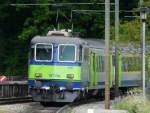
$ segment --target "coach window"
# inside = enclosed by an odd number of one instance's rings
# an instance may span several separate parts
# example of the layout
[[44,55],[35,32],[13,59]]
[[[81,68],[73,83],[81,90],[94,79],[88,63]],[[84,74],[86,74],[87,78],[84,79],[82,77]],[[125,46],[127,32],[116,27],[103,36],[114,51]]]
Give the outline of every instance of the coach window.
[[67,61],[71,62],[77,60],[75,59],[76,53],[75,55],[76,51],[76,46],[74,45],[65,44],[61,44],[60,46],[59,44],[59,61]]
[[52,45],[48,44],[37,44],[36,47],[36,53],[35,57],[36,55],[35,59],[38,61],[51,61],[52,59]]
[[99,72],[104,72],[105,70],[105,57],[104,56],[100,56],[101,61],[100,59],[101,65],[101,69],[100,67],[101,71]]

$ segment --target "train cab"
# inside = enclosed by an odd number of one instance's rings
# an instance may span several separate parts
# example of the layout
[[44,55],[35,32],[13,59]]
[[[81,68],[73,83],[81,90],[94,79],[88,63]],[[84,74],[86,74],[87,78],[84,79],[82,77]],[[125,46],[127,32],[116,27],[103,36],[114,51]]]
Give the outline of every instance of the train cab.
[[[28,80],[32,95],[36,98],[32,98],[35,100],[42,101],[43,100],[41,95],[43,95],[42,92],[46,90],[48,94],[45,94],[46,100],[47,101],[61,101],[65,102],[65,101],[69,102],[73,101],[76,96],[74,95],[78,95],[78,92],[73,92],[76,94],[72,95],[71,93],[73,93],[68,91],[71,90],[77,90],[81,88],[81,72],[82,52],[82,45],[84,41],[76,37],[72,37],[69,33],[65,32],[51,31],[53,32],[49,32],[47,36],[37,36],[32,39],[31,44],[30,54],[29,65],[29,80]],[[65,100],[63,96],[63,100],[62,100],[61,93],[58,93],[58,96],[56,92],[60,92],[65,90],[69,90],[63,95],[71,95],[66,97],[66,99]],[[49,95],[53,92],[55,92],[55,94],[51,95]],[[57,98],[57,97],[61,97],[61,98]]]

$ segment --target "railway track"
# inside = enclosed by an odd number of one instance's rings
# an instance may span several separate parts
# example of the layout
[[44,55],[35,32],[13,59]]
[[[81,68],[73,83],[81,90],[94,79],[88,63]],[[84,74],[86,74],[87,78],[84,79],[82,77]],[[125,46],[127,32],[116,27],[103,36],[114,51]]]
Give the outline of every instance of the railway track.
[[57,110],[60,109],[60,106],[56,106],[56,103],[55,103],[51,105],[46,107],[42,106],[39,102],[28,102],[26,103],[22,103],[12,104],[8,104],[0,105],[0,113],[56,113]]
[[[82,99],[78,101],[71,103],[62,107],[58,110],[57,111],[56,113],[66,113],[66,111],[69,113],[71,112],[73,108],[75,108],[79,106],[86,105],[87,104],[88,105],[89,104],[98,103],[101,108],[104,108],[104,100],[105,100],[103,96],[99,97],[95,97],[97,98],[89,97],[85,99]],[[123,96],[119,96],[118,98],[111,98],[111,102],[109,103],[113,103],[111,104],[116,103],[122,100]]]
[[0,98],[0,105],[5,104],[10,104],[19,103],[28,102],[32,102],[32,97],[31,96],[28,96],[24,97],[14,97],[4,98]]
[[66,113],[66,111],[70,111],[72,107],[73,108],[81,105],[87,104],[91,104],[90,103],[101,101],[97,99],[85,99],[87,100],[84,99],[76,102],[71,103],[60,108],[60,109],[55,112],[58,113]]

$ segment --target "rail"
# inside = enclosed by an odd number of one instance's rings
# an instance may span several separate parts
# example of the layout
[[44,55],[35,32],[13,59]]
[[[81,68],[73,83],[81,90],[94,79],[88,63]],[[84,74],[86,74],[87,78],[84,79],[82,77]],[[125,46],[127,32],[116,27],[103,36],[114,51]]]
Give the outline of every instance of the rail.
[[0,105],[5,104],[19,103],[24,102],[32,102],[32,97],[31,96],[27,96],[25,97],[12,97],[4,98],[0,98]]

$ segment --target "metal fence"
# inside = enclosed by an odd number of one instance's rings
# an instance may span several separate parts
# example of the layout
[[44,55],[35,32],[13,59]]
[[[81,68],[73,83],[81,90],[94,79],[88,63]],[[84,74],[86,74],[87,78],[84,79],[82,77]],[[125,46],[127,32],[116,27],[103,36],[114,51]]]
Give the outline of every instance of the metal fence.
[[29,96],[29,93],[27,81],[5,81],[7,82],[0,83],[0,98],[4,98],[19,97],[24,97]]
[[27,76],[19,75],[21,76],[6,76],[8,81],[22,81],[27,80]]

